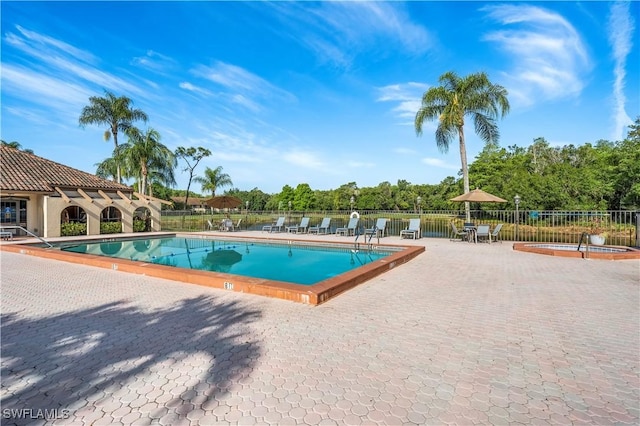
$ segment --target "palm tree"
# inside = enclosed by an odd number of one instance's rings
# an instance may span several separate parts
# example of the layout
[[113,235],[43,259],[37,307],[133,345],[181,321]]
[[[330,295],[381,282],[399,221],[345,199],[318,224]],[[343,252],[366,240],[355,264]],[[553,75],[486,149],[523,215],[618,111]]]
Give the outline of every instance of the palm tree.
[[177,165],[177,162],[173,152],[160,142],[160,135],[155,129],[150,128],[144,133],[135,127],[131,127],[126,130],[126,134],[129,139],[128,143],[121,145],[117,151],[115,157],[118,161],[118,164],[123,164],[125,172],[130,177],[137,177],[139,181],[138,189],[141,194],[147,194],[147,188],[152,176],[155,181],[170,185],[175,184],[174,170]]
[[[473,120],[476,133],[485,143],[496,143],[499,138],[499,131],[496,122],[498,115],[505,116],[509,111],[508,93],[504,87],[492,84],[484,72],[471,74],[461,79],[456,73],[449,71],[439,77],[440,86],[430,88],[423,94],[422,105],[415,116],[415,128],[418,136],[422,135],[422,126],[424,122],[438,119],[438,125],[435,134],[437,146],[441,152],[448,152],[450,142],[458,135],[464,187],[464,193],[470,192],[467,158],[464,131],[464,119],[467,115]],[[465,205],[467,221],[470,221],[470,209],[468,201]]]
[[[106,142],[113,136],[115,150],[118,150],[118,131],[125,131],[132,126],[132,123],[139,120],[146,122],[148,119],[146,113],[139,109],[132,109],[132,100],[125,96],[117,97],[109,91],[105,91],[105,97],[100,97],[94,96],[89,98],[90,105],[84,107],[79,118],[79,124],[83,128],[88,124],[107,125],[108,129],[104,133],[104,138]],[[117,182],[121,184],[121,170],[119,162],[117,165]]]
[[213,197],[215,194],[216,190],[225,186],[232,186],[233,184],[229,175],[222,172],[222,166],[219,166],[214,169],[207,167],[204,172],[205,177],[196,177],[192,180],[201,184],[203,191],[211,191]]
[[94,164],[96,167],[96,176],[105,179],[115,180],[117,177],[117,164],[115,158],[109,157],[99,163]]

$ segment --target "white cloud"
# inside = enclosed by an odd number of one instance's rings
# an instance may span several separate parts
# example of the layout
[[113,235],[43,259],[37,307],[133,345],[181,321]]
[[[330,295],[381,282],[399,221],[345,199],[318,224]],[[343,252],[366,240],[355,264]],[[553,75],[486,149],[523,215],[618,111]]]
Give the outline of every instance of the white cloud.
[[413,22],[400,3],[352,1],[343,2],[321,2],[317,3],[303,2],[298,3],[286,2],[274,2],[270,3],[289,34],[305,34],[295,40],[314,53],[322,63],[326,63],[342,68],[350,67],[354,59],[360,52],[383,49],[400,50],[416,55],[424,53],[433,45],[432,37],[425,28]]
[[[91,84],[103,88],[141,95],[145,93],[137,85],[124,80],[109,73],[97,69],[94,63],[99,62],[92,54],[50,37],[33,32],[18,26],[17,28],[20,34],[10,33],[5,36],[5,41],[9,44],[35,60],[30,68],[29,72],[32,77],[18,84],[25,88],[29,83],[34,85],[33,91],[42,93],[46,92],[55,98],[65,95],[66,93],[56,93],[43,87],[39,80],[44,81],[55,81],[54,87],[66,86],[95,94],[85,86]],[[26,99],[36,103],[42,103],[47,101],[36,98]]]
[[511,98],[517,103],[525,106],[533,104],[540,100],[549,100],[579,95],[584,86],[584,76],[592,67],[582,39],[571,23],[558,14],[539,7],[524,5],[499,5],[485,7],[480,9],[487,12],[489,17],[510,29],[494,31],[485,35],[484,40],[496,43],[502,51],[511,54],[512,68],[504,73],[505,85]]
[[327,166],[324,162],[319,159],[317,153],[301,150],[300,148],[296,148],[296,149],[290,152],[286,152],[282,155],[282,159],[287,162],[296,166],[304,168],[317,169],[323,169]]
[[421,105],[422,96],[429,86],[423,83],[411,82],[406,83],[399,83],[377,88],[379,95],[376,100],[379,102],[392,102],[396,105],[392,109],[393,115],[402,120],[402,125],[414,125],[415,116]]
[[217,61],[211,66],[199,66],[191,71],[196,76],[210,81],[221,87],[223,91],[223,95],[230,103],[238,105],[253,111],[257,111],[263,108],[261,102],[297,102],[296,97],[290,93],[270,83],[264,79],[240,67],[219,61]]
[[83,86],[39,73],[23,67],[19,67],[7,64],[3,64],[2,71],[2,90],[25,99],[34,100],[39,104],[47,107],[58,114],[64,114],[73,115],[76,121],[81,109],[81,108],[93,94],[90,90]]
[[421,162],[429,166],[445,169],[456,170],[456,171],[460,169],[460,166],[447,163],[442,160],[437,158],[426,157],[421,159]]
[[211,92],[203,88],[196,86],[191,83],[187,82],[179,82],[179,87],[185,90],[207,96],[211,96],[212,94]]
[[168,71],[176,66],[176,62],[171,58],[165,55],[159,53],[152,50],[148,50],[143,56],[135,57],[131,60],[132,64],[146,69],[151,71],[160,73],[164,73]]
[[626,99],[624,93],[626,72],[625,67],[627,57],[631,51],[633,43],[634,23],[629,11],[629,2],[616,2],[612,4],[608,27],[610,43],[613,49],[613,57],[615,62],[614,75],[613,97],[614,103],[613,120],[615,124],[613,135],[613,140],[621,140],[625,137],[627,128],[632,122],[625,109]]

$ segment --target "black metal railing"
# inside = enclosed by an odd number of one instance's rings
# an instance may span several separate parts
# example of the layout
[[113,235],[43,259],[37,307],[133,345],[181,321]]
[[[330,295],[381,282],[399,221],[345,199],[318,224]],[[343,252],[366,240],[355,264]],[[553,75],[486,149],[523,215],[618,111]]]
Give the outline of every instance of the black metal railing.
[[[640,212],[632,211],[552,211],[518,210],[517,215],[515,210],[471,210],[471,221],[476,224],[488,224],[492,230],[499,224],[503,224],[499,236],[501,240],[511,241],[536,242],[578,243],[583,232],[606,235],[606,245],[633,246],[640,245],[636,221]],[[193,232],[207,230],[209,220],[215,225],[228,216],[235,222],[242,217],[241,230],[260,231],[264,225],[272,224],[278,217],[285,216],[285,226],[297,224],[302,217],[309,217],[311,226],[319,224],[324,217],[331,217],[331,230],[346,226],[352,211],[233,211],[229,213],[205,213],[186,210],[188,211],[162,211],[161,227],[163,231]],[[383,236],[399,236],[402,230],[407,229],[410,219],[419,217],[421,225],[421,236],[431,238],[450,238],[451,228],[450,222],[455,223],[460,230],[467,221],[462,211],[427,211],[417,212],[367,210],[359,211],[360,219],[358,227],[362,230],[374,227],[378,218],[388,218]]]

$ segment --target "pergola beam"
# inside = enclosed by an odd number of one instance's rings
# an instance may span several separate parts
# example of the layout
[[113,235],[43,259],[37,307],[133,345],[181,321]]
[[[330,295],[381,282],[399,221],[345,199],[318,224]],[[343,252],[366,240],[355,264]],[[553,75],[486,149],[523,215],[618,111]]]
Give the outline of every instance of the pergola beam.
[[70,203],[71,201],[69,197],[58,187],[53,188],[58,192],[66,203]]
[[111,204],[113,201],[108,195],[101,190],[97,190],[98,194],[105,199],[108,204]]
[[165,200],[150,196],[141,194],[137,192],[134,192],[134,195],[139,199],[143,201],[147,204],[151,201],[155,201],[168,205],[173,205],[173,203]]
[[91,203],[93,203],[93,198],[90,197],[85,191],[80,188],[77,188],[77,192],[86,200]]
[[123,193],[119,190],[115,192],[128,204],[131,204],[132,202],[132,201],[127,195]]

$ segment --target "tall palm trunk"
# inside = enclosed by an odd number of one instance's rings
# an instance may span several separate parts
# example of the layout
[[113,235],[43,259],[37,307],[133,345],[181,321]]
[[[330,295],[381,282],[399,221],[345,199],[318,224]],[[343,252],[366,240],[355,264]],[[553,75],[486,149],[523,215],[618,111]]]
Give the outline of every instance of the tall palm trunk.
[[[461,162],[462,169],[463,175],[463,179],[464,193],[468,193],[470,191],[468,167],[465,141],[463,125],[458,128],[459,136],[459,143]],[[465,211],[466,221],[469,222],[471,221],[470,214],[470,203],[465,201]]]
[[[118,137],[117,125],[113,125],[111,130],[113,137],[115,147],[115,151],[117,154],[118,150]],[[120,162],[116,155],[115,157],[116,163],[117,174],[116,179],[117,179],[117,183],[122,183],[121,178],[121,169]]]
[[146,165],[146,161],[141,161],[141,174],[140,189],[140,193],[144,195],[146,195],[147,180],[148,170]]

